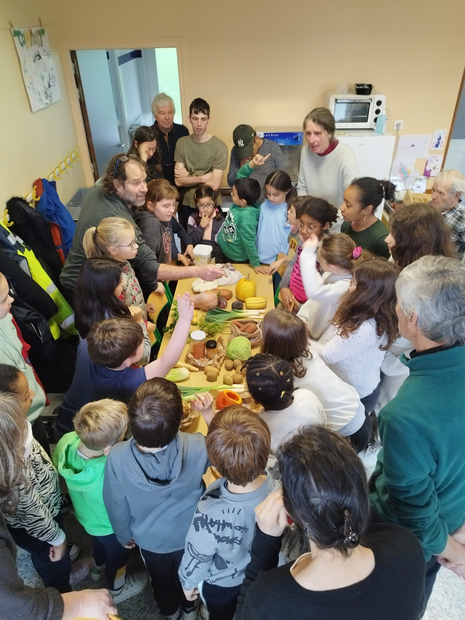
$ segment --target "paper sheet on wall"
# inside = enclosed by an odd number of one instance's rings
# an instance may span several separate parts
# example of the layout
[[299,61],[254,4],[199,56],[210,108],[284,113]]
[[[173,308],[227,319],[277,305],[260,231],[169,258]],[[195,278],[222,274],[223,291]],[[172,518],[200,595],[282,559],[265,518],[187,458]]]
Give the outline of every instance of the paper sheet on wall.
[[420,135],[402,135],[399,139],[397,151],[395,158],[405,160],[408,158],[415,160],[419,158],[426,158],[430,148],[431,138],[431,134]]
[[444,146],[447,133],[447,131],[445,130],[435,130],[435,131],[433,135],[431,143],[430,150],[442,150]]
[[61,93],[46,31],[44,27],[25,28],[13,29],[11,31],[18,55],[21,69],[32,112],[37,111],[54,103],[61,99]]
[[428,155],[425,165],[424,172],[425,177],[433,177],[437,176],[440,172],[442,164],[443,159],[443,155]]
[[403,157],[405,158],[396,157],[393,162],[390,176],[400,179],[403,184],[410,176],[414,170],[415,164],[415,158],[409,156]]

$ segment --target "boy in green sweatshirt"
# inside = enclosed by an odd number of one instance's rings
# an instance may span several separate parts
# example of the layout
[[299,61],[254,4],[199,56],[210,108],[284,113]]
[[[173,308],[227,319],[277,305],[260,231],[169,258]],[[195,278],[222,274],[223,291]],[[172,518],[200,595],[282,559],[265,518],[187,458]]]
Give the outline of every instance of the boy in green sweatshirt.
[[94,566],[91,571],[91,578],[96,582],[105,574],[108,587],[116,604],[133,596],[143,590],[148,580],[147,573],[126,575],[129,548],[134,547],[132,542],[124,548],[117,540],[110,523],[103,499],[103,488],[104,472],[107,456],[112,446],[123,439],[128,423],[127,406],[123,403],[108,398],[86,404],[76,415],[74,421],[75,431],[65,434],[58,443],[53,455],[53,463],[66,481],[77,519],[89,534],[93,537],[93,552]]
[[264,156],[257,154],[253,159],[240,168],[237,174],[237,179],[234,183],[231,196],[233,204],[229,210],[222,228],[218,234],[217,239],[221,252],[215,255],[217,261],[232,262],[250,262],[256,273],[268,274],[268,267],[260,265],[256,244],[258,223],[260,214],[260,206],[258,202],[261,192],[260,184],[254,179],[247,178],[252,174],[254,167],[263,165],[270,155]]

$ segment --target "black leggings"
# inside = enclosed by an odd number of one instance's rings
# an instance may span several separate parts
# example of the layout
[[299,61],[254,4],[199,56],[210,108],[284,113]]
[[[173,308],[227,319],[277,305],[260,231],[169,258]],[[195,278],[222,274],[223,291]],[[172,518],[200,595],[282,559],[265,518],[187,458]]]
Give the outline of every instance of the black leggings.
[[365,412],[365,420],[361,428],[356,432],[352,435],[348,436],[347,438],[352,444],[355,450],[359,453],[363,451],[367,448],[369,442],[371,426],[371,422],[369,417]]

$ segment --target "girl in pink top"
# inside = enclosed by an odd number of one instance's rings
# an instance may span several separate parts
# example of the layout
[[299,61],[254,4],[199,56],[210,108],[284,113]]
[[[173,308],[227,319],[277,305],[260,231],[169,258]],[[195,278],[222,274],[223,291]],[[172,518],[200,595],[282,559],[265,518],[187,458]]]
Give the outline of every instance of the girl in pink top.
[[[294,259],[290,262],[282,279],[280,290],[279,297],[285,309],[297,311],[301,304],[308,300],[302,280],[300,269],[300,257],[302,250],[303,243],[313,234],[317,236],[320,243],[326,232],[337,219],[337,209],[325,200],[308,196],[309,197],[298,197],[294,203],[296,207],[296,214],[299,221],[299,244]],[[316,268],[320,269],[318,263]]]

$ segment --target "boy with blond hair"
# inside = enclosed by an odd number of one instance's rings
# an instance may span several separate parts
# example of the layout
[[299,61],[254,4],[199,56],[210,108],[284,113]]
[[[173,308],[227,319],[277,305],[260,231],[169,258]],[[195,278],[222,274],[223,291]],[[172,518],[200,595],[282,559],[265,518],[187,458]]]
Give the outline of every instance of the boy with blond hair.
[[232,405],[218,412],[211,421],[206,439],[207,452],[211,465],[215,467],[223,477],[211,484],[198,504],[185,540],[185,550],[179,569],[179,578],[187,600],[195,600],[200,593],[207,606],[210,620],[233,620],[238,597],[244,577],[245,568],[250,560],[250,553],[255,527],[255,509],[274,489],[274,483],[270,474],[265,471],[272,441],[267,423],[241,405]]
[[123,403],[108,398],[86,404],[74,418],[75,431],[68,433],[61,438],[53,454],[53,461],[58,471],[66,481],[77,519],[88,533],[93,537],[93,554],[94,565],[91,571],[91,578],[96,582],[105,574],[107,585],[116,604],[141,592],[147,583],[146,573],[126,575],[126,567],[128,559],[128,549],[135,546],[130,540],[124,548],[117,540],[110,523],[103,499],[103,484],[105,463],[112,446],[123,439],[128,423],[127,406]]

